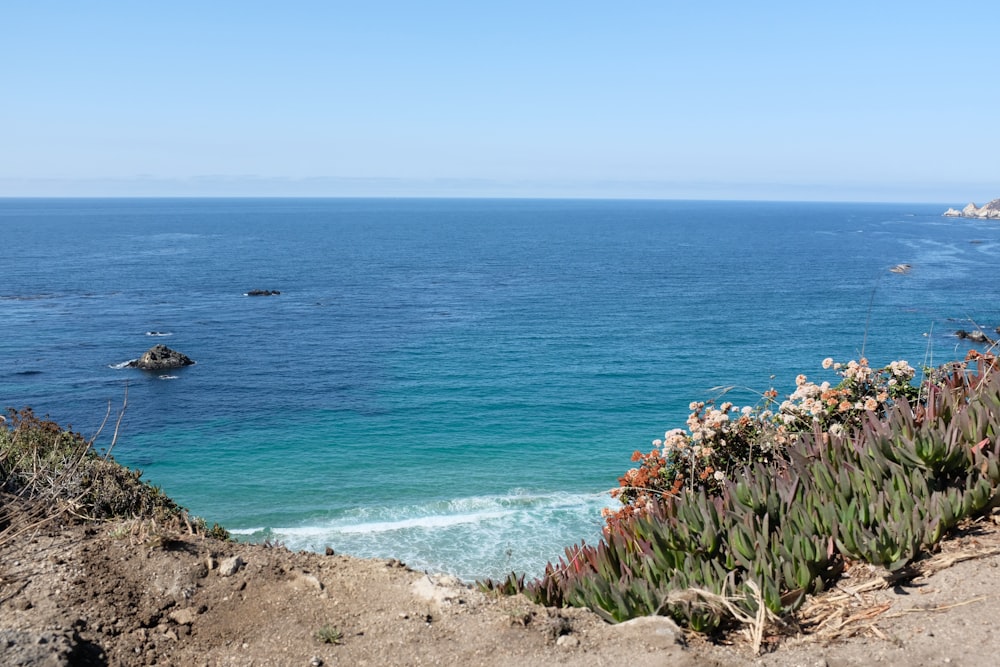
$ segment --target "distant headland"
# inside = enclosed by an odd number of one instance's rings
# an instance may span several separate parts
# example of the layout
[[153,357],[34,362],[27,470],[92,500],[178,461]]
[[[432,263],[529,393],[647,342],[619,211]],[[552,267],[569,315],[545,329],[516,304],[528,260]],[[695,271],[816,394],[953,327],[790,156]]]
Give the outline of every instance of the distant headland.
[[970,203],[961,210],[950,208],[943,214],[946,217],[959,217],[985,219],[1000,219],[1000,199],[995,199],[981,207],[977,207],[975,203]]

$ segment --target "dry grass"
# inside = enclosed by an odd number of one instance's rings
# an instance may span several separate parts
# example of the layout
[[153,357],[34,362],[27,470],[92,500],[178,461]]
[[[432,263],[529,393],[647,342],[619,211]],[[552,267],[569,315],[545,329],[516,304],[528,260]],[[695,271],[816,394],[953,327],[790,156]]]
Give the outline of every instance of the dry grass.
[[115,420],[111,443],[103,454],[95,451],[94,444],[111,419],[111,405],[96,435],[88,438],[63,428],[46,418],[37,417],[30,409],[12,410],[0,425],[0,546],[43,528],[47,523],[63,518],[88,521],[123,520],[131,523],[117,529],[145,538],[168,531],[208,533],[223,538],[229,536],[218,525],[209,530],[201,520],[194,520],[159,489],[141,480],[141,472],[121,466],[111,457],[127,404],[127,393]]

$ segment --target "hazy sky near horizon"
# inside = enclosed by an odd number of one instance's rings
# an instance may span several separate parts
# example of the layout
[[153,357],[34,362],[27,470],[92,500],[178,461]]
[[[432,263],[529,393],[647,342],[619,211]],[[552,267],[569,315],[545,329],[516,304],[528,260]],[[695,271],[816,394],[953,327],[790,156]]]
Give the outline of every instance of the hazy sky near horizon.
[[1000,197],[1000,164],[991,148],[1000,145],[1000,56],[992,31],[1000,22],[997,0],[943,2],[850,0],[834,3],[716,1],[602,2],[320,2],[3,2],[0,14],[0,196],[127,196],[194,195],[631,197],[965,202]]

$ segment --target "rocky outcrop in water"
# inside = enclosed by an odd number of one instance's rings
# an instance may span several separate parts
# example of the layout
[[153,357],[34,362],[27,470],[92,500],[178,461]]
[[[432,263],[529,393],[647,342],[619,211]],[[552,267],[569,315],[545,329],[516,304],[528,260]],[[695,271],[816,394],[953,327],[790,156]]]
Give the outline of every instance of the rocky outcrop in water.
[[[992,344],[995,342],[990,338],[981,330],[968,331],[960,329],[955,332],[955,334],[958,338],[968,340],[975,343]],[[1000,327],[998,327],[998,332],[1000,332]]]
[[1000,199],[995,199],[981,207],[977,207],[975,203],[970,203],[960,211],[950,207],[943,215],[946,217],[960,217],[982,219],[996,219],[1000,220]]
[[266,290],[254,289],[244,294],[247,296],[267,296],[280,295],[280,291],[276,290]]
[[139,359],[129,362],[128,366],[145,370],[160,370],[176,368],[192,365],[195,363],[192,359],[181,353],[171,349],[164,345],[160,344],[154,346],[144,353]]

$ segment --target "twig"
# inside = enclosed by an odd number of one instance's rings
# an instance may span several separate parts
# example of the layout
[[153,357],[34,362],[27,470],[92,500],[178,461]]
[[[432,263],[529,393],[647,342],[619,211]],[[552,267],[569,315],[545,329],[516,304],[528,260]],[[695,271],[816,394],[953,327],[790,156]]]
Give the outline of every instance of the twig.
[[110,444],[105,454],[105,461],[109,458],[114,447],[116,445],[119,434],[121,424],[127,407],[128,389],[127,381],[124,387],[123,401],[117,417],[111,443]]
[[962,602],[931,608],[916,608],[904,609],[885,618],[897,618],[902,617],[908,613],[937,612],[946,611],[955,608],[964,606],[989,599],[989,596],[983,596],[974,598]]
[[882,271],[877,276],[871,292],[869,305],[867,310],[862,345],[860,353],[860,357],[864,357],[865,350],[869,329],[877,288],[882,277]]
[[757,607],[757,612],[756,617],[750,627],[752,640],[752,646],[754,655],[760,655],[760,651],[763,638],[764,627],[767,619],[767,614],[768,610],[765,604],[762,592],[757,584],[752,580],[748,580],[747,585],[751,588]]

